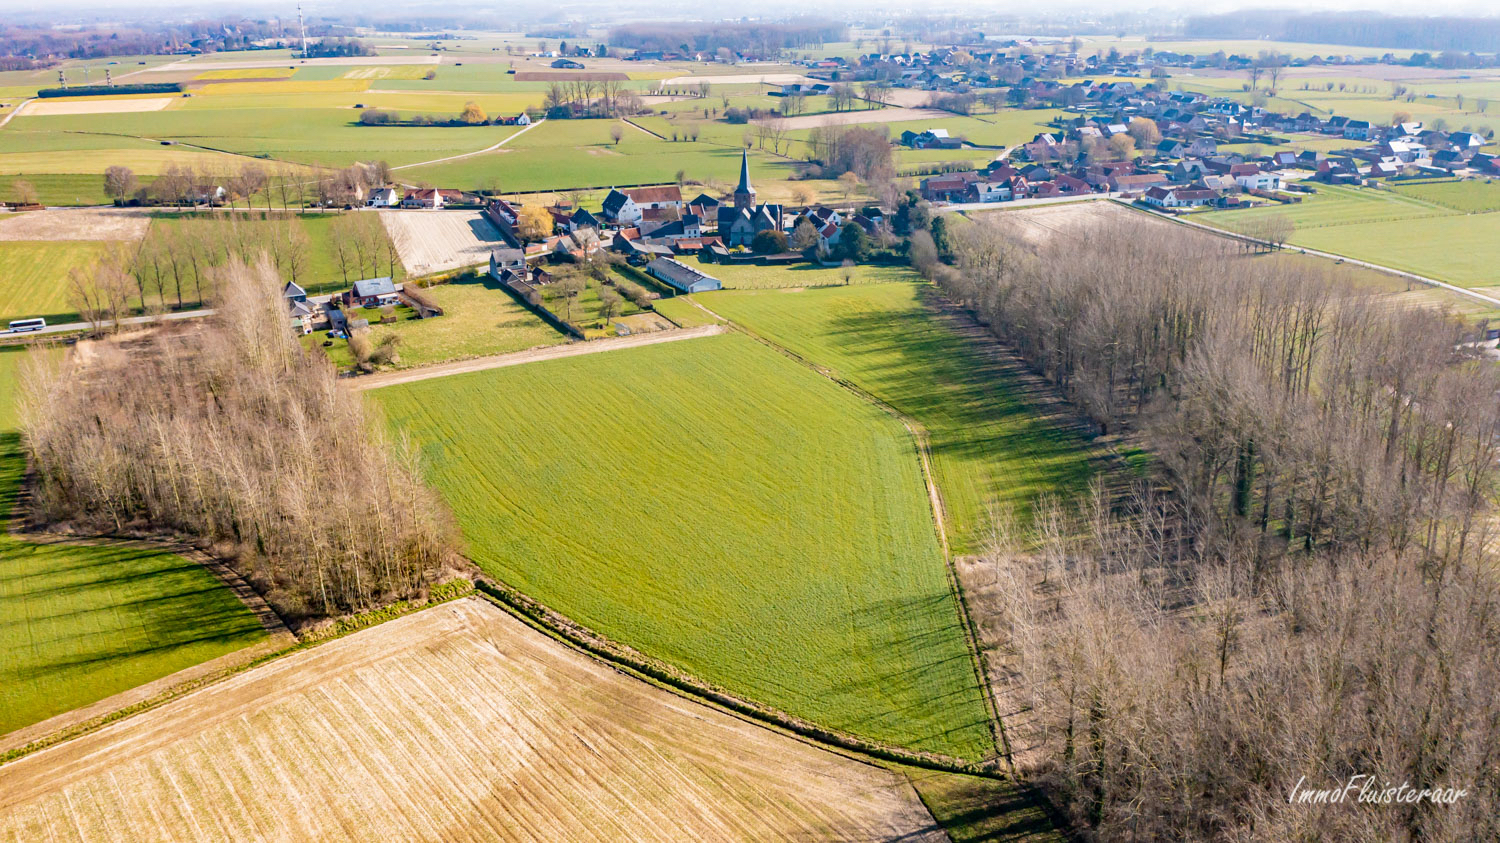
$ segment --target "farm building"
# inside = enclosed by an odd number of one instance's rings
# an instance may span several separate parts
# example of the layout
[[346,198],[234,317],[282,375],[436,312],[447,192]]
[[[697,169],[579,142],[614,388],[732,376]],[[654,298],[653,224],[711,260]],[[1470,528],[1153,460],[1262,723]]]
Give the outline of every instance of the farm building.
[[375,307],[394,304],[398,301],[398,293],[390,276],[371,279],[366,279],[355,282],[352,289],[351,297],[354,302],[365,307]]
[[397,206],[399,203],[395,188],[386,187],[373,190],[366,200],[367,207],[377,207],[388,208]]
[[706,292],[722,289],[722,283],[717,279],[705,274],[674,259],[660,256],[646,265],[645,270],[650,275],[684,293]]

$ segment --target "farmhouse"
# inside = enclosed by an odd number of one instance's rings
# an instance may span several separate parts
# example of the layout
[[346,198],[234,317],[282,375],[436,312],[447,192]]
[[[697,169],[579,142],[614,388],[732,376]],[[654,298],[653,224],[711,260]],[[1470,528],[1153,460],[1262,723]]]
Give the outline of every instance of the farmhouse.
[[398,301],[398,293],[390,276],[371,279],[366,279],[355,282],[349,298],[355,303],[365,307],[376,307],[394,304]]
[[378,207],[387,208],[394,207],[399,203],[397,198],[395,188],[384,187],[373,190],[366,200],[367,207]]
[[640,222],[643,218],[645,210],[669,208],[680,211],[683,203],[680,188],[674,185],[669,186],[638,188],[622,190],[612,189],[602,204],[602,215],[607,221],[622,225],[630,225]]
[[444,203],[444,197],[442,192],[436,189],[415,189],[407,192],[400,204],[404,208],[413,208],[440,209]]
[[671,258],[659,257],[647,264],[644,271],[659,280],[685,293],[705,292],[722,289],[722,283],[717,279]]
[[1142,199],[1145,203],[1162,208],[1197,207],[1213,204],[1218,199],[1218,194],[1210,189],[1177,187],[1169,188],[1154,186],[1147,190]]

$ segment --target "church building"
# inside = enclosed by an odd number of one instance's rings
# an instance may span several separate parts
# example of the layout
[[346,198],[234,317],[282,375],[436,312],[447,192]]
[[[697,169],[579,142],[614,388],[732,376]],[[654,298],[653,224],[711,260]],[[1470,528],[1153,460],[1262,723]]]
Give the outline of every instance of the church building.
[[742,154],[742,163],[739,181],[732,198],[732,204],[722,202],[717,209],[718,235],[726,246],[749,246],[757,233],[766,230],[782,230],[783,210],[782,205],[756,203],[756,193],[750,182],[748,167],[748,150]]

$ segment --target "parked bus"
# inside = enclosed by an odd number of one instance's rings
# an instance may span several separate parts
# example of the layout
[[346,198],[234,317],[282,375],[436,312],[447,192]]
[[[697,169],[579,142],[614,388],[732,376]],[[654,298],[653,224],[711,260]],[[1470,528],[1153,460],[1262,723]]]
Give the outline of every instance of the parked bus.
[[41,318],[26,319],[16,320],[9,322],[9,330],[14,333],[43,330],[46,326],[46,320]]

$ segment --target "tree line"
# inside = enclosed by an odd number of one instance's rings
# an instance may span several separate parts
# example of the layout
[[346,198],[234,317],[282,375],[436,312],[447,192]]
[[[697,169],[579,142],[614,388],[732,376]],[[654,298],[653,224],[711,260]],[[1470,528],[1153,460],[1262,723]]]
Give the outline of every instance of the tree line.
[[321,355],[305,350],[288,329],[278,274],[269,256],[248,265],[236,258],[214,271],[215,313],[202,325],[137,340],[134,348],[106,347],[88,363],[31,360],[22,373],[19,400],[25,446],[35,469],[33,513],[44,520],[104,533],[168,532],[222,552],[288,618],[353,612],[418,594],[434,581],[453,553],[452,530],[439,498],[421,483],[414,450],[367,416],[359,396],[339,388],[333,369]]
[[608,42],[611,47],[667,52],[680,51],[715,52],[721,49],[770,55],[789,49],[799,49],[844,40],[847,30],[843,24],[828,20],[802,20],[795,22],[645,22],[616,26],[609,31]]
[[[1248,257],[1222,241],[1125,222],[1099,223],[1041,241],[999,216],[913,234],[912,260],[1064,393],[1101,430],[1147,445],[1155,470],[1132,491],[1102,484],[1080,502],[1045,501],[1024,530],[1002,517],[981,567],[992,582],[994,646],[1019,712],[1008,725],[1012,753],[1090,835],[1102,839],[1490,839],[1496,835],[1500,706],[1490,689],[1500,676],[1500,599],[1492,572],[1500,406],[1500,374],[1470,346],[1477,331],[1434,309],[1396,307],[1342,275],[1321,276],[1274,256]],[[1354,802],[1308,807],[1288,799],[1300,776],[1309,788],[1337,787],[1363,774],[1385,787],[1468,787],[1467,803],[1364,807]]]
[[1184,34],[1196,38],[1246,38],[1370,47],[1468,51],[1500,53],[1500,19],[1448,16],[1389,16],[1367,11],[1298,13],[1257,9],[1220,14],[1188,17]]

